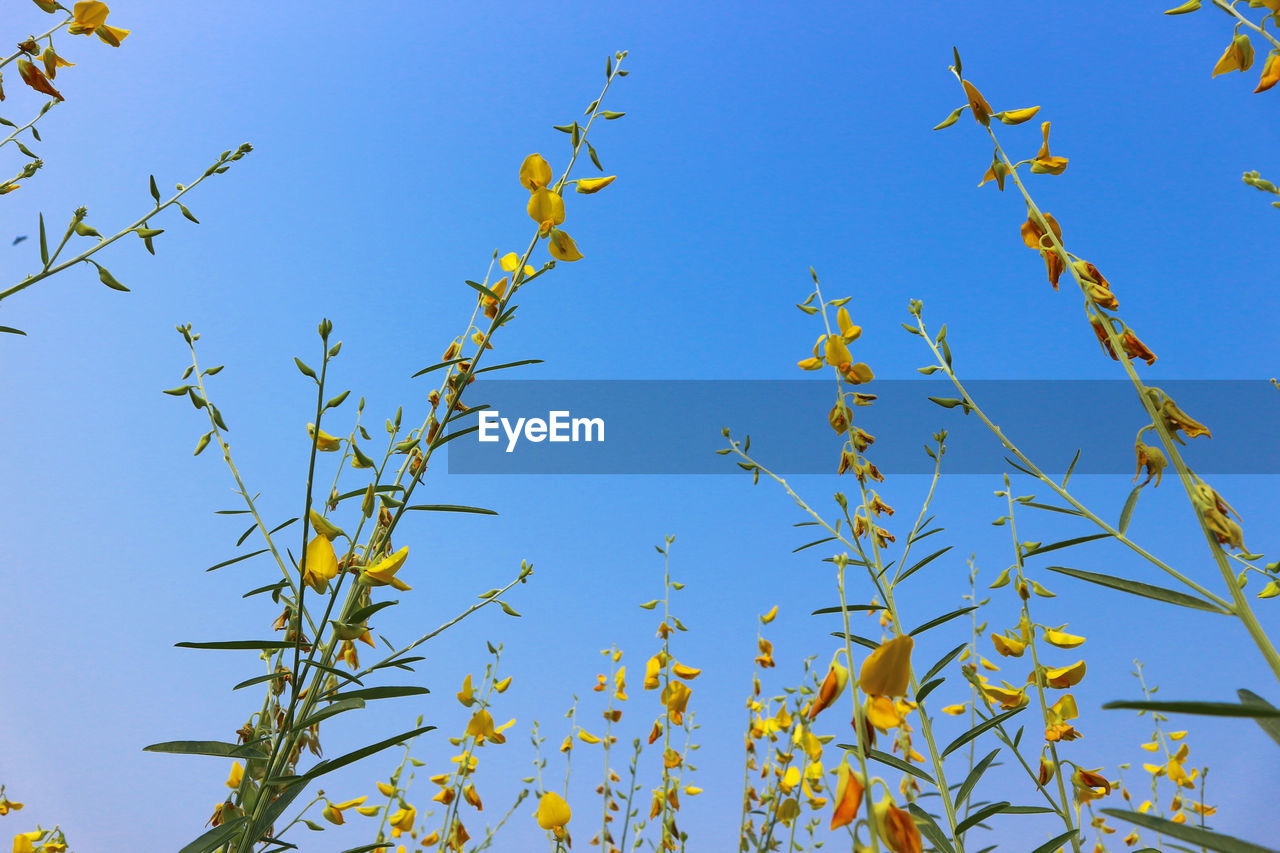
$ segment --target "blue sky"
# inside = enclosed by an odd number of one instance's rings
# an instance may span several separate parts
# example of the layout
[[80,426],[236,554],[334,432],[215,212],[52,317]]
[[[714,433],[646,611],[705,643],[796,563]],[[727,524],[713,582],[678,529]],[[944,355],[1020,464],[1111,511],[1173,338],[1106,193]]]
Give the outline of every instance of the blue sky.
[[[291,357],[316,358],[315,323],[327,315],[345,344],[332,381],[367,398],[367,422],[421,411],[426,388],[409,374],[433,362],[467,317],[492,251],[521,248],[531,232],[515,170],[535,150],[561,169],[569,146],[551,126],[573,120],[600,90],[605,55],[626,48],[631,75],[611,89],[609,107],[628,113],[593,137],[613,186],[593,197],[570,196],[566,224],[586,258],[532,284],[496,355],[544,359],[530,379],[789,379],[818,331],[793,305],[808,294],[810,264],[865,330],[854,351],[884,378],[911,379],[929,352],[900,328],[909,298],[923,299],[930,324],[947,323],[958,370],[969,379],[1117,378],[1120,368],[1101,355],[1074,292],[1054,293],[1016,231],[1025,214],[1016,194],[975,187],[991,157],[985,138],[967,117],[944,133],[929,129],[963,101],[948,68],[952,44],[995,109],[1041,105],[1067,173],[1030,181],[1038,202],[1062,223],[1069,244],[1106,272],[1130,321],[1161,359],[1143,374],[1158,379],[1263,379],[1276,374],[1274,275],[1266,264],[1278,213],[1238,178],[1253,167],[1274,178],[1275,92],[1253,96],[1254,75],[1208,76],[1231,31],[1218,12],[1165,19],[1156,7],[999,3],[923,6],[645,4],[220,4],[189,8],[120,0],[110,22],[135,31],[120,49],[64,36],[58,43],[76,64],[56,79],[68,101],[42,121],[42,174],[5,201],[0,242],[6,284],[35,267],[34,239],[10,249],[9,235],[34,234],[37,209],[54,229],[81,203],[103,232],[146,206],[148,173],[164,188],[195,178],[222,150],[250,140],[254,153],[188,196],[200,226],[169,216],[154,259],[129,240],[101,257],[132,294],[107,291],[89,271],[69,271],[5,303],[0,323],[25,329],[29,337],[0,336],[0,482],[4,483],[0,778],[26,807],[21,821],[63,822],[77,849],[174,848],[192,838],[222,794],[223,762],[142,754],[154,740],[229,737],[254,702],[227,689],[257,671],[252,660],[172,648],[174,642],[261,634],[277,613],[238,595],[272,579],[269,564],[249,562],[209,575],[201,569],[232,555],[243,525],[211,514],[236,505],[217,455],[190,456],[204,423],[184,402],[163,396],[187,364],[175,323],[195,324],[204,364],[226,364],[211,390],[230,425],[235,460],[273,519],[284,520],[301,507],[311,393]],[[514,600],[523,620],[485,611],[433,644],[417,677],[433,694],[384,706],[327,736],[334,756],[425,716],[443,729],[421,752],[438,767],[465,718],[452,697],[465,673],[483,667],[485,640],[504,641],[517,733],[539,718],[554,746],[574,691],[589,705],[602,647],[621,645],[637,682],[627,720],[642,735],[655,704],[637,688],[657,620],[634,605],[661,594],[661,565],[651,546],[670,532],[684,624],[677,656],[705,669],[695,685],[702,797],[686,801],[682,829],[711,846],[737,826],[742,723],[758,614],[777,602],[778,687],[795,682],[805,656],[829,657],[833,626],[805,614],[836,602],[830,570],[789,525],[800,519],[783,493],[738,476],[451,477],[438,470],[425,489],[434,502],[492,505],[501,516],[421,519],[400,534],[415,590],[382,629],[395,638],[416,637],[532,561],[537,574]],[[1164,696],[1230,699],[1241,685],[1280,698],[1235,627],[1045,577],[1059,597],[1043,604],[1043,620],[1088,635],[1089,677],[1078,691],[1086,739],[1070,746],[1083,767],[1142,761],[1145,724],[1097,706],[1136,695],[1128,661],[1140,656]],[[911,623],[959,606],[970,552],[988,580],[1010,561],[995,476],[945,476],[933,506],[953,548],[903,601]],[[1259,839],[1278,776],[1264,737],[1249,723],[1191,721],[1192,761],[1209,759],[1219,825]],[[1133,533],[1200,579],[1216,575],[1174,482],[1142,500]],[[1267,552],[1275,478],[1238,476],[1213,481],[1243,516],[1249,546]],[[533,756],[515,736],[480,775],[488,817]],[[1128,491],[1128,477],[1080,478],[1079,497],[1115,516]],[[902,475],[882,487],[904,533],[928,482]],[[1080,565],[1153,579],[1122,550],[1093,543],[1074,557]],[[372,759],[324,786],[340,799],[366,792],[392,765]],[[1048,835],[1034,818],[1004,818],[996,836],[1007,848]],[[1025,538],[1052,541],[1077,531],[1055,516],[1022,518]],[[1035,122],[1000,132],[1014,155],[1029,158],[1040,144]],[[39,106],[12,74],[1,114],[16,120]],[[848,484],[813,475],[793,481],[817,505]],[[33,5],[5,27],[16,38],[46,21]],[[499,846],[538,840],[522,813]],[[919,440],[959,415],[939,410]],[[1096,414],[1139,424],[1137,408]],[[654,412],[655,434],[678,412]],[[578,778],[584,804],[597,780]],[[964,638],[938,635],[939,652]]]

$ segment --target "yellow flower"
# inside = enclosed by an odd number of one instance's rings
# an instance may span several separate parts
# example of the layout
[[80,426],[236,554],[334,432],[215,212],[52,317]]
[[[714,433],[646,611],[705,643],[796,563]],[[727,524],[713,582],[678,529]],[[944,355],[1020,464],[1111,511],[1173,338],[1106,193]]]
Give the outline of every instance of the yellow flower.
[[873,696],[868,698],[865,704],[865,711],[866,719],[877,729],[884,732],[899,725],[900,719],[897,707],[892,699],[884,696]]
[[852,770],[846,759],[837,770],[837,786],[834,801],[835,805],[829,829],[834,830],[852,823],[857,817],[861,804],[865,786],[861,776]]
[[1057,630],[1045,629],[1044,634],[1044,639],[1049,643],[1059,648],[1069,649],[1078,647],[1086,641],[1084,637],[1068,634]]
[[[1060,689],[1072,687],[1079,683],[1084,677],[1086,670],[1086,662],[1082,660],[1068,666],[1044,670],[1044,678],[1047,686]],[[1028,683],[1034,683],[1034,671],[1028,678]]]
[[984,126],[988,125],[992,111],[990,106],[977,88],[967,81],[961,80],[962,84],[975,120]]
[[541,798],[536,813],[536,819],[540,828],[553,832],[557,838],[562,838],[564,834],[564,829],[571,818],[571,809],[562,797],[553,792],[547,792]]
[[24,807],[24,803],[11,801],[4,796],[0,796],[0,816],[4,816],[10,811],[16,811],[20,810]]
[[818,697],[814,699],[807,713],[808,719],[814,719],[821,711],[830,706],[842,695],[849,677],[849,670],[839,663],[839,658],[843,651],[837,651],[833,657],[828,670],[820,687]]
[[416,807],[406,803],[403,807],[399,809],[391,815],[389,821],[392,827],[392,837],[398,837],[405,832],[412,832],[416,821]]
[[43,837],[44,832],[38,830],[15,835],[13,841],[13,853],[33,853],[34,849],[33,843]]
[[859,677],[859,686],[866,694],[893,697],[906,695],[910,676],[910,660],[914,642],[910,635],[902,635],[880,645],[863,663]]
[[1249,36],[1237,33],[1225,51],[1216,64],[1211,75],[1213,77],[1232,71],[1242,71],[1247,70],[1252,66],[1254,58],[1254,52]]
[[494,723],[491,715],[486,709],[480,709],[473,716],[466,729],[466,734],[475,737],[481,741],[486,741],[498,744],[505,743],[506,737],[495,730]]
[[330,452],[338,450],[341,445],[341,439],[328,434],[322,430],[317,432],[315,425],[309,423],[307,426],[307,433],[314,441],[318,450],[324,452]]
[[1021,657],[1025,650],[1026,644],[1019,639],[1006,635],[991,634],[991,640],[996,650],[1001,656],[1008,657]]
[[1003,710],[1011,710],[1028,704],[1029,700],[1024,690],[1001,687],[989,684],[982,684],[982,691],[987,698],[999,704]]
[[384,796],[389,797],[394,796],[396,789],[392,784],[380,781],[376,783],[377,790]]
[[660,701],[667,706],[669,716],[673,724],[680,725],[683,720],[683,715],[692,692],[682,681],[672,681],[664,689],[660,695]]
[[327,589],[328,581],[336,577],[339,571],[338,561],[331,541],[325,535],[317,535],[311,539],[306,548],[305,557],[304,582],[318,593],[324,593]]
[[535,222],[539,224],[540,234],[546,235],[552,227],[562,224],[565,218],[565,214],[563,198],[558,194],[544,187],[532,192],[527,207],[528,214]]
[[400,549],[393,554],[385,556],[377,564],[365,568],[362,577],[370,584],[376,586],[389,584],[398,590],[405,591],[412,588],[395,576],[397,571],[401,568],[407,557],[408,551],[408,545]]
[[922,853],[922,839],[918,828],[908,812],[898,808],[887,794],[875,805],[874,814],[877,831],[880,837],[894,853]]
[[228,778],[225,783],[228,788],[235,789],[239,787],[241,783],[243,775],[243,767],[238,761],[234,761]]
[[831,366],[840,367],[852,363],[852,357],[841,335],[832,334],[827,336],[824,352],[824,361]]
[[322,816],[331,823],[337,825],[342,825],[345,821],[343,814],[343,810],[359,806],[363,804],[368,796],[362,796],[355,799],[339,803],[332,803],[326,799],[326,805],[322,812]]
[[672,672],[679,678],[687,680],[691,680],[700,675],[703,670],[678,663],[673,663],[672,668]]
[[1068,163],[1068,158],[1050,156],[1048,142],[1051,122],[1042,122],[1043,143],[1032,163],[1031,168],[1032,173],[1047,173],[1057,175],[1063,174]]
[[525,158],[520,168],[520,184],[532,192],[550,185],[553,177],[550,165],[540,154],[534,153]]
[[1253,91],[1257,93],[1268,90],[1280,82],[1280,51],[1272,50],[1265,61],[1258,87]]
[[[548,249],[551,255],[558,260],[571,262],[581,259],[583,256],[570,236],[566,232],[552,227],[549,233]],[[563,222],[563,213],[559,218]]]
[[963,714],[967,708],[967,703],[960,703],[946,706],[941,709],[943,713],[954,716],[957,716]]
[[1017,125],[1029,120],[1035,116],[1041,108],[1038,105],[1032,107],[1006,111],[995,114],[996,118],[1006,125]]
[[783,777],[779,782],[779,789],[785,794],[789,795],[801,782],[801,772],[799,767],[793,765],[787,769]]
[[109,26],[105,24],[110,10],[105,3],[92,0],[88,2],[75,2],[73,9],[73,21],[66,30],[70,34],[96,34],[103,42],[115,47],[120,46],[121,41],[130,34],[129,30]]
[[[519,265],[520,257],[516,252],[509,252],[500,259],[500,264],[502,269],[507,272],[514,272]],[[523,268],[523,274],[525,278],[534,275],[536,271],[532,266],[526,264]]]
[[579,179],[576,183],[576,192],[586,194],[593,194],[604,188],[613,182],[617,176],[608,176],[599,178],[589,178]]
[[464,679],[462,690],[456,694],[457,698],[464,706],[469,707],[474,704],[475,698],[475,690],[472,684],[471,674],[467,674]]
[[53,48],[49,45],[41,55],[41,60],[44,66],[45,72],[50,79],[56,78],[57,69],[61,67],[73,67],[75,63],[70,62],[59,56]]
[[854,325],[846,308],[842,306],[837,313],[837,324],[844,342],[851,343],[857,340],[861,334],[861,327]]
[[760,617],[762,624],[768,624],[772,622],[776,616],[778,611],[778,606],[774,605],[767,613]]
[[659,685],[659,674],[663,664],[661,651],[649,659],[646,663],[646,671],[643,683],[643,689],[647,690],[656,689]]
[[[1099,774],[1097,770],[1087,770],[1077,767],[1073,773],[1071,779],[1075,792],[1075,798],[1077,803],[1098,799],[1108,795],[1111,791],[1111,785],[1107,779]],[[1097,791],[1098,788],[1103,788],[1102,792]]]

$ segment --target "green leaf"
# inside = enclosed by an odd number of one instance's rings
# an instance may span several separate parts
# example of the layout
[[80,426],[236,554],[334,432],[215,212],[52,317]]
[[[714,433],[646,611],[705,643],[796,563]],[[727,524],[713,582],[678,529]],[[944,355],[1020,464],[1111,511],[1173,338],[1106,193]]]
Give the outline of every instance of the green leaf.
[[928,839],[933,846],[933,850],[943,853],[954,853],[954,847],[941,829],[932,815],[915,803],[908,803],[907,808],[914,818],[917,826],[923,836]]
[[[917,562],[905,571],[898,577],[898,581],[902,581],[938,557],[951,550],[953,546],[947,546],[931,554]],[[923,538],[923,536],[917,538]]]
[[841,639],[847,639],[862,646],[872,650],[879,649],[880,642],[855,634],[846,634],[843,632],[832,632],[831,636]]
[[124,285],[115,279],[107,269],[95,261],[90,260],[90,263],[94,264],[98,271],[100,280],[103,284],[112,289],[123,292],[129,292],[129,288]]
[[923,681],[927,682],[937,675],[942,669],[959,655],[969,643],[965,642],[957,646],[941,658],[923,677]]
[[967,606],[969,607],[960,608],[926,622],[908,633],[912,636],[916,636],[930,629],[960,616],[970,613],[977,609],[977,606]]
[[[866,754],[868,758],[914,776],[933,785],[937,785],[932,777],[923,770],[891,754],[872,749],[868,749]],[[846,744],[839,744],[839,749],[854,750],[854,746]]]
[[1013,716],[1021,712],[1026,706],[1005,712],[983,721],[958,737],[947,746],[942,753],[942,758]]
[[482,284],[474,281],[466,280],[466,284],[476,290],[484,296],[500,303],[503,298],[489,288]]
[[248,821],[248,817],[242,815],[226,822],[206,832],[182,848],[178,853],[209,853],[223,846],[239,834],[242,828]]
[[625,112],[615,112],[605,110],[607,111],[601,111],[600,115],[607,120],[615,120],[624,116]]
[[1023,556],[1028,557],[1064,548],[1070,547],[1087,542],[1110,537],[1110,533],[1100,533],[1074,538],[1036,547],[1025,552]]
[[39,215],[39,234],[40,248],[42,263],[47,267],[50,261],[46,232],[42,212]]
[[351,613],[348,618],[348,623],[357,624],[364,623],[369,618],[377,612],[386,607],[393,606],[399,604],[398,600],[385,600],[385,601],[374,603],[361,608]]
[[1166,588],[1104,574],[1059,566],[1048,566],[1048,570],[1135,595],[1194,609],[1221,614],[1226,613],[1214,604],[1194,596]]
[[988,805],[972,813],[959,824],[957,826],[955,832],[958,835],[988,818],[1003,811],[1012,804],[1006,801],[1002,801]]
[[1117,530],[1122,534],[1126,532],[1130,522],[1134,510],[1136,506],[1142,490],[1142,486],[1138,486],[1132,489],[1122,509],[1117,526]]
[[1102,814],[1143,827],[1180,840],[1187,841],[1218,853],[1278,853],[1274,848],[1268,848],[1228,836],[1223,835],[1193,826],[1178,823],[1151,815],[1117,809],[1101,808]]
[[213,432],[211,431],[202,435],[198,441],[192,456],[196,456],[200,455],[210,442]]
[[792,553],[797,553],[811,547],[833,541],[838,537],[829,536],[805,544],[793,549]]
[[294,648],[294,643],[272,640],[236,640],[232,641],[198,642],[187,641],[176,643],[174,647],[210,650],[276,650]]
[[[479,428],[478,424],[470,427],[453,432],[446,436],[438,437],[429,447],[433,450],[446,443],[455,439],[471,433],[476,432]],[[475,408],[470,411],[475,411]]]
[[0,333],[14,334],[20,336],[24,336],[27,334],[23,331],[12,327],[4,326],[0,326]]
[[1058,848],[1063,846],[1077,835],[1078,830],[1072,829],[1057,836],[1036,848],[1030,853],[1054,853]]
[[281,677],[281,673],[267,673],[269,674],[260,675],[240,682],[233,686],[232,691],[237,690],[267,681],[274,680]]
[[295,356],[294,359],[295,363],[302,374],[318,381],[317,375],[313,369],[306,364],[299,358]]
[[517,361],[488,366],[474,370],[472,375],[479,375],[483,373],[527,365],[544,363],[543,359],[526,359]]
[[199,220],[193,215],[185,205],[178,203],[180,210],[184,217],[195,224],[199,224]]
[[236,557],[222,562],[210,567],[205,570],[207,572],[216,570],[221,568],[254,557],[270,550],[265,548]]
[[434,730],[436,726],[423,726],[405,732],[353,751],[333,760],[321,761],[300,777],[292,777],[304,780],[311,780],[340,768],[348,765],[388,748],[402,743],[428,731]]
[[160,201],[160,193],[153,174],[150,178],[150,192],[157,205]]
[[486,508],[462,505],[413,505],[406,508],[406,511],[434,511],[479,514],[497,516],[498,512]]
[[1208,701],[1157,701],[1136,700],[1132,701],[1114,701],[1106,703],[1101,707],[1106,710],[1138,710],[1165,713],[1181,713],[1198,715],[1276,720],[1280,720],[1280,710],[1268,704],[1218,702]]
[[920,688],[916,695],[915,701],[920,704],[932,691],[945,682],[945,678],[940,677],[930,681],[926,681]]
[[519,617],[522,615],[518,612],[506,602],[499,600],[498,603],[505,614],[515,617]]
[[840,613],[844,610],[851,611],[877,611],[885,609],[883,605],[875,604],[850,604],[845,607],[837,606],[821,608],[812,612],[811,615],[822,615]]
[[972,791],[984,772],[1001,750],[997,748],[978,761],[966,778],[961,784],[955,796],[955,806],[957,810],[961,807]]
[[1052,511],[1079,517],[1083,514],[1077,510],[1069,507],[1061,507],[1053,505],[1034,502],[1030,501],[1025,501],[1022,505],[1048,511]]
[[[1237,694],[1244,705],[1255,705],[1261,708],[1276,710],[1274,706],[1257,694],[1247,689],[1238,689]],[[1262,730],[1278,744],[1280,744],[1280,724],[1270,718],[1255,718]]]
[[175,754],[206,755],[226,758],[261,759],[265,755],[252,744],[239,745],[214,741],[173,741],[154,744],[144,747],[143,751]]
[[1072,461],[1069,465],[1062,482],[1064,490],[1068,483],[1081,454],[1081,450],[1077,449]]
[[426,694],[430,692],[428,688],[416,686],[381,686],[337,693],[330,696],[322,696],[323,699],[336,701],[350,698],[350,699],[373,700],[385,698],[398,698]]
[[242,598],[247,598],[265,592],[282,590],[287,585],[287,581],[282,580],[267,585],[256,588],[242,595]]
[[466,360],[465,358],[460,357],[444,361],[420,370],[413,374],[410,378],[415,378],[442,368],[448,367]]
[[336,701],[324,708],[320,709],[294,724],[291,731],[299,731],[323,720],[349,710],[365,708],[365,703],[363,699],[356,697],[351,697]]

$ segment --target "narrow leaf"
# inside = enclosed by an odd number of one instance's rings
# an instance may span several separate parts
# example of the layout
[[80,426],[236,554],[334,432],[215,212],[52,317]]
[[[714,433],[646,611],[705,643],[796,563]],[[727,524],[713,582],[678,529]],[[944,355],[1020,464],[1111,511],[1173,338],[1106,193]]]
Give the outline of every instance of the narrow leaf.
[[1191,595],[1162,587],[1104,574],[1059,566],[1048,566],[1048,570],[1135,595],[1195,609],[1221,614],[1225,612],[1212,603]]

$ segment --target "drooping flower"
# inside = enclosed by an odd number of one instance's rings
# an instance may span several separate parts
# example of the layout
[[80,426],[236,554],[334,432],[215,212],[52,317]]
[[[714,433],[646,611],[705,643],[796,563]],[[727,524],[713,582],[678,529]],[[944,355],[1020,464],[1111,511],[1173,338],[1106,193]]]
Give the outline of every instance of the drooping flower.
[[1068,158],[1050,156],[1048,141],[1051,122],[1042,122],[1042,130],[1043,140],[1042,145],[1031,164],[1031,171],[1038,174],[1043,173],[1061,175],[1068,165]]
[[307,426],[307,433],[315,443],[317,450],[324,452],[330,452],[338,450],[341,445],[341,439],[328,434],[322,430],[317,432],[315,425],[309,423]]
[[[1052,242],[1045,239],[1047,233],[1030,214],[1020,229],[1025,245],[1038,251],[1046,265],[1048,279],[1056,292],[1060,277],[1065,268],[1061,257],[1055,249]],[[1049,213],[1043,213],[1042,218],[1051,230],[1058,243],[1062,244],[1062,230],[1056,220]]]
[[882,644],[867,657],[862,666],[859,677],[859,686],[865,694],[894,697],[906,695],[910,678],[911,655],[914,643],[913,637],[904,634]]
[[24,58],[18,60],[18,67],[20,75],[23,81],[34,90],[53,97],[58,101],[65,100],[58,90],[54,88],[45,75],[36,65]]
[[[1086,671],[1086,662],[1082,660],[1065,667],[1055,668],[1047,668],[1043,670],[1046,686],[1059,689],[1063,689],[1075,686],[1083,679]],[[1034,683],[1034,672],[1028,678],[1028,683]]]
[[322,812],[322,816],[331,823],[337,825],[343,825],[345,821],[343,814],[343,810],[360,806],[367,800],[367,796],[362,796],[351,800],[339,803],[332,803],[326,799],[326,805]]
[[1280,82],[1280,51],[1274,50],[1269,53],[1264,65],[1259,83],[1254,92],[1259,93],[1270,89]]
[[228,788],[235,789],[240,786],[243,776],[243,768],[239,761],[235,761],[227,779],[225,784]]
[[367,583],[376,586],[389,584],[398,590],[405,591],[412,589],[395,575],[405,562],[408,552],[408,545],[391,554],[385,556],[375,564],[364,569],[362,576]]
[[69,34],[96,34],[101,41],[114,47],[119,47],[124,38],[132,31],[106,25],[109,9],[106,4],[97,0],[89,0],[89,2],[75,2],[72,12],[74,21],[66,28]]
[[1252,66],[1254,59],[1254,50],[1248,35],[1237,33],[1216,64],[1211,75],[1213,77],[1232,71],[1246,71]]
[[842,649],[834,654],[827,672],[819,689],[819,694],[810,705],[807,715],[809,719],[814,719],[820,712],[833,704],[842,694],[846,686],[849,676],[849,670],[839,662],[840,655],[844,653]]
[[472,678],[470,674],[467,674],[464,679],[462,690],[456,694],[458,701],[465,706],[469,707],[475,703],[475,689],[472,684]]
[[992,110],[989,104],[975,86],[968,81],[962,80],[962,86],[966,94],[970,108],[976,121],[985,126],[989,125]]
[[608,186],[616,179],[616,176],[606,176],[608,177],[578,179],[576,182],[576,192],[584,194],[593,194]]
[[837,784],[834,802],[834,809],[829,828],[834,830],[852,823],[857,817],[865,789],[865,784],[861,776],[851,768],[846,758],[837,770]]
[[305,564],[303,581],[318,593],[326,593],[328,581],[336,577],[339,571],[338,561],[331,541],[325,535],[316,535],[307,545],[305,553]]
[[[1071,779],[1075,793],[1075,799],[1078,804],[1107,796],[1111,791],[1112,787],[1109,781],[1099,774],[1098,770],[1087,770],[1077,767],[1073,773]],[[1101,793],[1096,789],[1102,788]]]
[[553,792],[547,792],[541,798],[536,813],[536,819],[539,827],[545,830],[552,831],[557,838],[563,838],[567,823],[571,820],[572,812],[566,801],[559,795]]
[[891,798],[886,794],[874,807],[874,815],[877,831],[880,837],[894,853],[922,853],[922,838],[919,830],[909,813],[897,807]]
[[1020,639],[1007,634],[1003,635],[992,633],[991,638],[992,642],[996,650],[1001,656],[1008,657],[1021,657],[1025,650],[1027,644]]
[[389,822],[392,828],[392,837],[399,837],[403,834],[412,832],[416,821],[416,807],[406,803],[390,816]]

